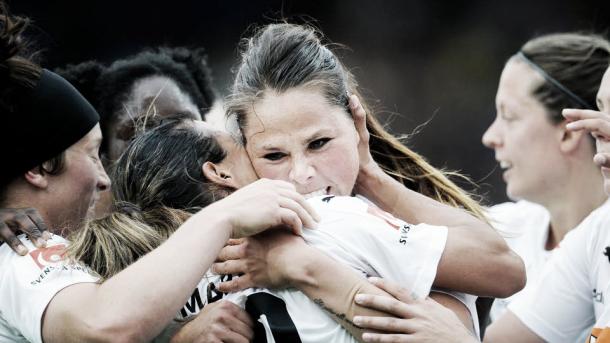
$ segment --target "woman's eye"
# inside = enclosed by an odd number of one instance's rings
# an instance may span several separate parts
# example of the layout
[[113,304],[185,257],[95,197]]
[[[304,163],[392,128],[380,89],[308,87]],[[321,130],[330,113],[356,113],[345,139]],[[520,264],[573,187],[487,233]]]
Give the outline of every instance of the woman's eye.
[[275,161],[279,160],[285,156],[285,154],[280,152],[276,152],[272,153],[266,154],[262,157],[264,158],[271,161]]
[[330,138],[321,138],[323,139],[318,139],[313,141],[309,144],[309,148],[315,150],[322,148],[327,143],[330,141]]

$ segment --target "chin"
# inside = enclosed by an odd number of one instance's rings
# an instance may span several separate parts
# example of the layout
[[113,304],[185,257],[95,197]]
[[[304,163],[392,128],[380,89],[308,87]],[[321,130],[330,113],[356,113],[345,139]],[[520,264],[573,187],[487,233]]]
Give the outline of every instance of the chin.
[[517,188],[516,190],[515,187],[510,187],[510,185],[507,185],[506,192],[507,197],[512,201],[517,201],[523,199],[524,197],[521,191],[520,193]]

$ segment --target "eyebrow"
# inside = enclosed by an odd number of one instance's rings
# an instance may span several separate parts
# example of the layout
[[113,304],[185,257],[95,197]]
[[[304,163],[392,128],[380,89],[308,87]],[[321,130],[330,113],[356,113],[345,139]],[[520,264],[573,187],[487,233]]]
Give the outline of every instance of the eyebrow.
[[[329,129],[323,128],[318,130],[307,136],[301,143],[306,144],[310,142],[323,136],[330,135],[332,130],[333,129]],[[272,143],[266,143],[261,146],[260,149],[267,151],[275,151],[280,150],[282,149],[277,147],[278,144],[274,142],[270,142]]]

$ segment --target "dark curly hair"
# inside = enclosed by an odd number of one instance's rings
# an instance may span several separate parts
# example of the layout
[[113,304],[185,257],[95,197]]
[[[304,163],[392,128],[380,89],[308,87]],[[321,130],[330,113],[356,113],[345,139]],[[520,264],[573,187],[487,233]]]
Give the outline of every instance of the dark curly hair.
[[[59,68],[55,71],[73,84],[98,111],[101,118],[100,123],[103,135],[107,137],[111,127],[117,120],[116,116],[122,108],[123,104],[127,99],[131,88],[136,81],[143,78],[156,75],[168,77],[175,81],[179,88],[184,92],[189,95],[201,113],[206,113],[213,105],[217,97],[217,93],[212,85],[211,71],[207,62],[207,57],[203,48],[189,49],[182,47],[158,47],[151,49],[147,49],[137,54],[118,60],[107,66],[97,61],[89,61],[77,64],[70,64],[63,68]],[[108,151],[108,141],[104,140],[100,152],[105,155]]]

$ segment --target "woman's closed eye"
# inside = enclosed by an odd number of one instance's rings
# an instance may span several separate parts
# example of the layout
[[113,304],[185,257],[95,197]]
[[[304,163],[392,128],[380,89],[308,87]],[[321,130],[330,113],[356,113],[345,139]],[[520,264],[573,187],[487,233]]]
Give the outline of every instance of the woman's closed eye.
[[264,155],[263,158],[264,158],[270,161],[277,161],[283,158],[287,154],[280,152],[272,152],[274,153],[269,153]]
[[308,148],[313,150],[317,150],[321,148],[327,144],[331,139],[332,138],[319,138],[321,139],[317,139],[309,143]]

